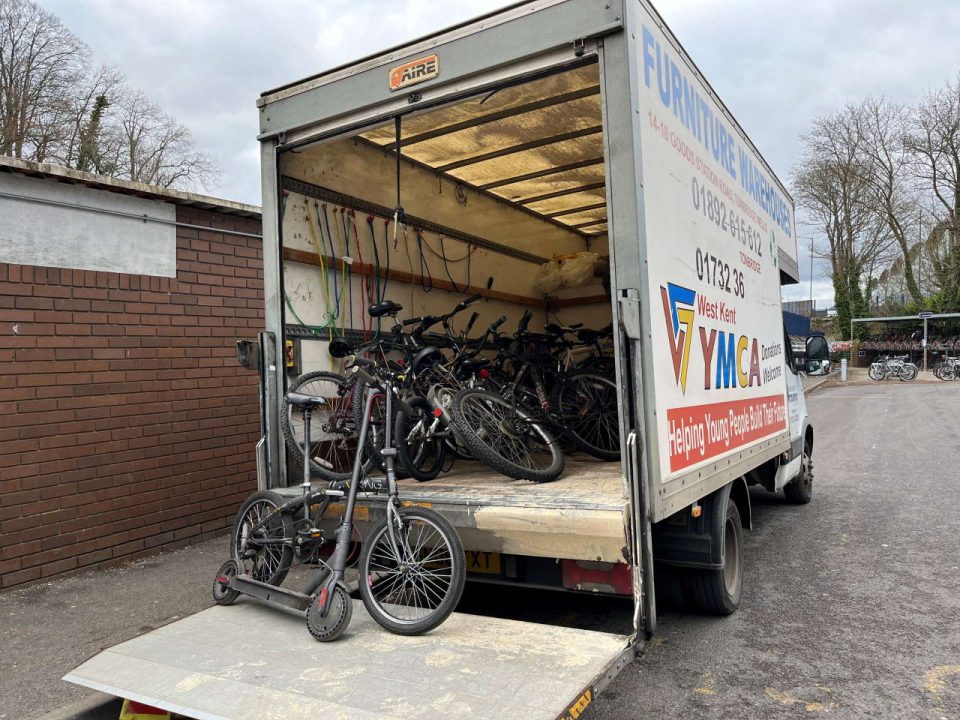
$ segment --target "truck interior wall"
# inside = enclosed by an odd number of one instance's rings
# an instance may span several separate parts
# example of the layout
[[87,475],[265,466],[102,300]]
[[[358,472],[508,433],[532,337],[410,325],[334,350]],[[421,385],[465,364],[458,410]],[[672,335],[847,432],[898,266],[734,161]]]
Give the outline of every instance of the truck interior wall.
[[[600,276],[577,288],[560,288],[552,295],[565,306],[547,311],[544,295],[533,285],[539,265],[457,240],[425,232],[423,236],[423,259],[432,279],[454,283],[465,292],[448,291],[425,283],[407,284],[388,279],[386,297],[404,305],[400,318],[447,312],[475,288],[485,289],[489,277],[495,294],[504,293],[507,298],[487,298],[473,308],[480,314],[474,332],[503,315],[509,319],[502,329],[510,332],[526,309],[535,312],[529,328],[537,332],[546,322],[579,323],[599,329],[610,322],[610,309]],[[407,213],[457,230],[547,258],[587,250],[585,238],[463,185],[459,200],[455,183],[413,163],[402,163],[401,201]],[[385,207],[396,205],[395,156],[362,141],[348,138],[329,142],[286,155],[280,167],[283,175]],[[286,193],[283,220],[284,248],[316,255],[318,242],[325,245],[329,226],[338,259],[344,254],[343,217],[336,205],[293,192]],[[284,284],[288,298],[287,323],[325,326],[329,305],[335,305],[332,277],[325,282],[320,266],[288,259],[284,261]],[[374,218],[374,239],[383,269],[389,252],[391,270],[425,276],[413,226],[394,244],[392,222],[386,232],[384,218]],[[370,327],[363,286],[373,280],[354,273],[351,280],[353,302],[350,308],[349,292],[341,293],[340,314],[334,325],[359,329]],[[338,362],[328,355],[326,341],[301,342],[301,372],[330,369]],[[350,239],[351,253],[358,261],[357,240],[365,263],[373,262],[372,241],[366,213],[357,211]],[[590,250],[606,255],[606,237],[591,238]],[[462,327],[470,315],[465,312],[456,327]],[[574,304],[579,297],[587,300],[587,304]],[[337,272],[338,289],[343,275]],[[446,269],[441,254],[448,258]]]

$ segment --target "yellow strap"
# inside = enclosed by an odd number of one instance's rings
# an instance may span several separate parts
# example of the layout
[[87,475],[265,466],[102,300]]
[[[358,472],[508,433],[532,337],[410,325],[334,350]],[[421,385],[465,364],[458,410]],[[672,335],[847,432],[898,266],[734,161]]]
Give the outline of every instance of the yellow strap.
[[313,213],[311,212],[310,203],[306,202],[306,207],[312,242],[317,252],[319,264],[320,264],[322,281],[324,291],[326,311],[326,325],[328,333],[328,340],[332,340],[332,330],[329,325],[332,321],[330,310],[330,297],[326,266],[322,246],[315,227]]

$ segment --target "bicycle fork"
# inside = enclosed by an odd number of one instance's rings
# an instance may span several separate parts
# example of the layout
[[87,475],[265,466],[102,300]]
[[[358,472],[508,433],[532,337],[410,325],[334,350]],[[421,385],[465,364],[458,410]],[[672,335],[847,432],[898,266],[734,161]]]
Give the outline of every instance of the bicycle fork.
[[[369,434],[374,401],[379,389],[375,387],[367,387],[365,409],[361,425],[343,520],[336,532],[336,544],[328,566],[329,573],[320,573],[305,590],[306,595],[312,595],[321,585],[319,608],[322,618],[328,614],[335,586],[343,581],[351,542],[353,538],[353,516],[358,491],[363,478],[363,449]],[[400,521],[397,512],[398,493],[396,485],[395,464],[396,451],[392,442],[392,429],[390,419],[392,415],[392,384],[388,383],[385,388],[384,446],[379,452],[385,463],[389,496],[387,504],[388,535],[393,551],[400,557],[396,534]],[[360,578],[360,582],[365,582],[366,578]]]

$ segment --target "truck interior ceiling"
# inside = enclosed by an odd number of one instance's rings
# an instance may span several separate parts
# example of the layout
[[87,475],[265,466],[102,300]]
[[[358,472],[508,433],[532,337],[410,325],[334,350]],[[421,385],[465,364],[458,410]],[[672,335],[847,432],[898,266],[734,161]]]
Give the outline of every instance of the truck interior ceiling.
[[[392,329],[395,319],[369,317],[368,305],[389,299],[403,306],[396,320],[448,313],[461,301],[478,293],[483,298],[450,321],[454,331],[462,334],[473,312],[479,313],[469,337],[476,337],[502,316],[507,318],[499,330],[511,336],[526,311],[532,312],[528,330],[541,334],[549,324],[599,330],[611,325],[603,132],[598,64],[594,62],[531,78],[366,128],[287,151],[281,155],[283,274],[288,383],[308,372],[342,370],[343,360],[331,355],[331,341],[342,340],[354,346]],[[563,477],[542,487],[501,476],[475,463],[460,463],[431,483],[412,483],[413,492],[463,489],[475,494],[578,498],[608,498],[619,530],[609,552],[593,552],[589,559],[622,561],[624,511],[627,495],[618,460],[603,462],[580,452],[568,457]],[[593,271],[545,293],[537,287],[543,264],[553,260],[566,261],[585,252]],[[299,484],[299,462],[292,462],[288,474],[289,485]],[[402,206],[407,220],[399,225],[393,220],[396,206]],[[401,152],[398,183],[397,130]]]

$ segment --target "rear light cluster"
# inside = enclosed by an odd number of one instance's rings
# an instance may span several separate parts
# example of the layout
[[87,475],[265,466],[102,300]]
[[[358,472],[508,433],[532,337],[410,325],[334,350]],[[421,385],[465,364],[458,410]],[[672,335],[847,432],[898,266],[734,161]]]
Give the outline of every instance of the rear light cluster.
[[563,585],[567,589],[625,595],[632,595],[632,582],[629,564],[570,560],[561,560]]

